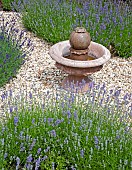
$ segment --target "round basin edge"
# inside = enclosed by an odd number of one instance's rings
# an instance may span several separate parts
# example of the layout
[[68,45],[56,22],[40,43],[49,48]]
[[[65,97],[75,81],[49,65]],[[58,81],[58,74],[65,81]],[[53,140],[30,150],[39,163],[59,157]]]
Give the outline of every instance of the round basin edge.
[[95,42],[91,41],[91,44],[100,46],[104,52],[103,56],[94,60],[86,61],[80,61],[68,59],[64,57],[63,56],[63,51],[65,47],[66,49],[66,50],[70,48],[71,47],[69,41],[70,40],[66,40],[66,41],[59,42],[53,45],[50,49],[49,53],[52,58],[52,59],[61,64],[66,66],[73,67],[83,68],[94,67],[102,65],[108,61],[111,57],[110,51],[105,47],[102,45]]

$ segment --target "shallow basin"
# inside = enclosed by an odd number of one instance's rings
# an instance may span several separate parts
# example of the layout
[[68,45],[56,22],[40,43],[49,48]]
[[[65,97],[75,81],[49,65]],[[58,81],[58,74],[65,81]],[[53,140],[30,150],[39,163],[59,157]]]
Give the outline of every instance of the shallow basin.
[[[68,74],[68,75],[62,82],[62,87],[67,90],[71,89],[71,85],[74,86],[74,91],[78,90],[76,89],[81,89],[78,91],[83,92],[84,92],[88,90],[89,88],[89,83],[93,80],[87,75],[90,75],[102,69],[104,63],[105,63],[110,59],[111,55],[108,49],[102,45],[92,41],[91,40],[90,44],[86,50],[89,52],[85,54],[88,55],[89,60],[82,61],[78,60],[70,59],[69,57],[71,53],[70,52],[71,46],[69,40],[66,41],[64,41],[57,43],[51,47],[49,53],[52,58],[52,59],[56,61],[56,67],[61,70]],[[90,59],[93,58],[92,60]]]

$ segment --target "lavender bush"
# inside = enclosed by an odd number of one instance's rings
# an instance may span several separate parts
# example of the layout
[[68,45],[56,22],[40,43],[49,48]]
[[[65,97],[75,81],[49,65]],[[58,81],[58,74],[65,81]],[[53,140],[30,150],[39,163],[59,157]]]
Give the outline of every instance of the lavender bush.
[[[48,92],[45,93],[40,103],[35,105],[33,94],[30,92],[28,95],[30,105],[24,105],[20,108],[16,105],[10,109],[10,111],[5,122],[3,120],[0,126],[1,133],[0,134],[0,168],[13,169],[25,169],[29,170],[33,169],[37,170],[52,169],[114,169],[112,170],[121,169],[132,169],[132,157],[131,152],[132,148],[131,139],[131,124],[127,121],[131,115],[131,108],[126,110],[126,114],[122,114],[123,112],[119,100],[120,89],[115,92],[110,91],[109,94],[115,98],[115,104],[110,107],[110,98],[105,102],[105,107],[100,107],[101,103],[98,104],[95,99],[95,96],[100,96],[104,99],[104,94],[105,90],[104,86],[97,87],[98,92],[91,88],[82,98],[76,93],[70,93],[58,92],[54,95]],[[12,93],[10,90],[9,96],[5,95],[1,96],[3,100],[9,97],[11,102]],[[125,102],[132,96],[128,94],[123,97]]]
[[[1,0],[2,2],[3,9],[6,11],[12,11],[13,4],[14,0]],[[16,0],[14,1],[18,3],[18,5],[24,1],[22,0]]]
[[114,50],[119,56],[127,58],[132,56],[131,49],[132,43],[131,39],[132,33],[131,29],[132,13],[131,8],[125,3],[122,5],[116,1],[115,2],[100,0],[102,1],[94,0],[86,1],[82,4],[76,1],[52,0],[47,1],[47,0],[31,0],[27,1],[24,1],[24,5],[22,5],[20,11],[23,10],[27,12],[23,12],[23,22],[26,27],[37,35],[42,37],[48,41],[54,43],[68,39],[71,32],[74,28],[78,26],[82,26],[86,28],[91,34],[92,40],[102,44],[107,47],[112,46]]
[[[31,40],[24,38],[23,37],[24,31],[20,31],[17,29],[13,27],[14,19],[11,20],[10,23],[4,21],[4,19],[3,18],[3,23],[0,28],[0,87],[4,85],[8,82],[15,76],[18,71],[20,67],[25,61],[25,57],[32,49],[32,47]],[[22,50],[22,48],[23,46],[28,47],[28,50]],[[17,40],[15,36],[15,35],[17,35]]]
[[2,2],[3,9],[9,11],[11,10],[11,2],[12,4],[13,0],[1,0]]

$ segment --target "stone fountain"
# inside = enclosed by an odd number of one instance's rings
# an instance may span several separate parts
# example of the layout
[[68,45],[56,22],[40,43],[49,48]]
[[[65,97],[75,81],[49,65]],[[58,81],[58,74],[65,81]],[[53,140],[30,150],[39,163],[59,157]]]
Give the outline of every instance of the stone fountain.
[[89,87],[89,82],[93,81],[92,80],[89,76],[94,73],[101,70],[103,68],[103,64],[107,62],[110,59],[111,55],[108,49],[102,45],[95,42],[91,41],[90,35],[86,30],[86,29],[81,27],[77,27],[71,34],[69,40],[64,41],[57,43],[51,47],[49,53],[52,58],[56,61],[56,67],[61,70],[68,74],[68,75],[62,82],[62,87],[65,89],[70,89],[68,88],[72,86],[70,85],[74,85],[75,90],[77,88],[82,90],[80,91],[87,91]]

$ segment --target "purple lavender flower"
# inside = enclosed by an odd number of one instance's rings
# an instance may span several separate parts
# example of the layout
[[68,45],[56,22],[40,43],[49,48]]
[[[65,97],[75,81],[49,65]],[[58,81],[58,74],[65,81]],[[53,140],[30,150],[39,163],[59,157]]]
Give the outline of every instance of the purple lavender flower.
[[18,109],[16,105],[14,108],[14,112],[15,110],[17,113]]
[[50,149],[49,145],[44,151],[46,154]]
[[41,150],[41,149],[40,147],[37,151],[37,154],[40,154]]
[[9,109],[11,114],[13,111],[13,107],[10,107]]
[[117,140],[120,139],[120,135],[117,135],[116,138]]
[[99,22],[100,18],[98,14],[95,14],[97,23]]
[[126,93],[123,98],[125,101],[128,97],[128,93]]
[[47,90],[47,95],[49,95],[49,90]]
[[99,144],[99,140],[98,140],[97,136],[94,136],[94,141],[95,145],[98,145]]
[[74,111],[74,118],[77,119],[78,118],[77,113],[77,111]]
[[26,163],[26,170],[32,170],[33,169],[33,165],[29,164],[31,163]]
[[51,121],[52,123],[54,119],[52,118],[48,118],[48,122],[50,125]]
[[114,93],[113,92],[113,90],[110,90],[110,94]]
[[39,170],[38,169],[40,166],[41,159],[39,158],[38,158],[35,165],[35,170]]
[[[9,93],[10,98],[12,95],[12,90],[10,88]],[[8,57],[9,57],[9,56],[8,55]]]
[[103,101],[103,98],[101,99],[99,104],[102,105]]
[[47,159],[48,157],[46,154],[42,159],[43,161]]
[[60,99],[59,98],[59,94],[57,92],[56,94],[56,100]]
[[121,89],[120,89],[118,90],[114,93],[114,96],[117,97],[120,95]]
[[30,138],[30,136],[28,135],[26,135],[26,140],[27,142]]
[[29,47],[31,44],[31,40],[29,38],[28,41],[27,46]]
[[35,118],[32,119],[32,124],[34,124],[35,120]]
[[55,162],[52,162],[52,170],[55,170]]
[[73,164],[71,167],[71,170],[76,170],[76,168],[74,168]]
[[24,34],[24,30],[23,32],[22,30],[19,36],[19,39],[21,39]]
[[75,99],[75,97],[72,93],[71,100],[72,104],[73,103]]
[[68,118],[72,117],[71,116],[71,113],[69,109],[67,112]]
[[77,7],[76,6],[76,10],[79,15],[81,15],[82,11],[81,12],[81,8]]
[[100,89],[100,90],[104,90],[105,88],[105,83],[103,83],[103,85]]
[[30,91],[29,94],[30,99],[32,99],[32,93]]
[[55,122],[55,124],[56,126],[60,124],[62,121],[61,119],[57,119]]
[[18,117],[14,117],[14,125],[17,126],[19,119],[18,121]]
[[110,99],[110,96],[108,96],[106,100],[106,103],[108,103]]
[[1,95],[2,101],[3,102],[5,98],[5,95],[3,94]]
[[83,159],[84,155],[84,150],[82,148],[80,151],[80,155]]
[[105,30],[106,28],[105,24],[102,23],[100,26],[100,28],[101,30]]
[[86,143],[88,140],[88,136],[86,136]]
[[32,149],[34,146],[36,142],[36,139],[33,139],[33,141],[29,149],[29,150],[33,150]]
[[116,18],[114,17],[112,17],[112,20],[116,26],[117,23]]
[[27,158],[27,163],[31,163],[33,159],[32,156],[32,154],[30,154]]
[[6,159],[8,155],[6,152],[4,155],[4,159]]
[[46,118],[44,118],[44,123],[46,123]]
[[19,135],[19,138],[22,139],[23,139],[23,133],[25,132],[21,131]]
[[91,97],[92,97],[91,101],[93,105],[95,100],[95,95],[97,94],[94,93],[93,92]]
[[57,131],[53,130],[49,132],[51,133],[50,134],[54,137],[56,137],[56,132]]
[[2,127],[2,133],[4,133],[6,129],[5,127]]
[[129,125],[128,127],[127,125],[125,128],[125,133],[128,133],[130,129]]
[[94,86],[94,82],[90,82],[89,85],[90,91]]
[[16,159],[16,170],[20,169],[19,168],[20,162],[20,158],[18,156]]
[[20,151],[24,151],[25,150],[24,143],[21,143],[20,147]]

